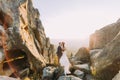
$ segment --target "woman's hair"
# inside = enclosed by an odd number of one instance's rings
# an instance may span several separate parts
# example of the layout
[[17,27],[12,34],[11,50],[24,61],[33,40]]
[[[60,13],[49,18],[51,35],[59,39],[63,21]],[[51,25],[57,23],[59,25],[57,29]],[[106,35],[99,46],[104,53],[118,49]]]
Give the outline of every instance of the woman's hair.
[[63,51],[65,51],[65,42],[62,42],[63,47]]
[[63,46],[64,48],[65,46],[65,42],[62,42]]

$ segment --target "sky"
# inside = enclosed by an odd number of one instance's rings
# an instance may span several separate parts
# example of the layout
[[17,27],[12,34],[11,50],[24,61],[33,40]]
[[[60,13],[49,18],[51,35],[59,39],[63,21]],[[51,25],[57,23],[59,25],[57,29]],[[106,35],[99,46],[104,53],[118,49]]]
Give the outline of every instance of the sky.
[[40,13],[40,18],[45,29],[46,36],[47,36],[53,39],[83,39],[87,38],[93,33],[97,30],[98,30],[103,27],[109,24],[116,22],[120,17],[120,0],[33,0],[34,7],[38,8],[38,9]]

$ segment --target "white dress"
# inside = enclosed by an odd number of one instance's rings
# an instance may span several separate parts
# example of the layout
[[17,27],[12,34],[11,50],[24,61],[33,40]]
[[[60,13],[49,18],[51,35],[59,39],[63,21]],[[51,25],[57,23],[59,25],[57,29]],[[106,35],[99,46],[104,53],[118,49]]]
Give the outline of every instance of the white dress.
[[71,64],[70,63],[68,58],[66,54],[66,51],[64,51],[60,59],[60,65],[64,67],[64,71],[65,75],[70,73],[69,69]]

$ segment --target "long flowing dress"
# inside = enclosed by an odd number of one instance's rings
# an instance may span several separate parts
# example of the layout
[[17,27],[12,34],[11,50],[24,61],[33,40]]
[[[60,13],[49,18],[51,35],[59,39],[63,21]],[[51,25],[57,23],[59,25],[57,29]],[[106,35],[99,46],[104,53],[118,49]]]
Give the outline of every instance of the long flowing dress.
[[68,58],[66,54],[66,51],[63,51],[63,53],[60,59],[60,65],[64,67],[64,74],[67,75],[65,74],[70,74],[70,73],[69,69],[71,64],[70,63]]

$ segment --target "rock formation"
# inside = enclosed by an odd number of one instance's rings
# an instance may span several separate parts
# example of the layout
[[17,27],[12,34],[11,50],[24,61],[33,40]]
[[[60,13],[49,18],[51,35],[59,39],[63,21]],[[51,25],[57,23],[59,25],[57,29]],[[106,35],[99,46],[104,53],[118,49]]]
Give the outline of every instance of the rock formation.
[[83,80],[79,78],[72,75],[68,75],[70,76],[63,76],[59,77],[59,79],[57,80]]
[[96,30],[96,32],[90,36],[90,40],[89,44],[90,44],[89,48],[92,49],[100,49],[104,47],[105,47],[105,45],[113,40],[113,38],[117,35],[120,30],[120,23],[118,20],[117,22],[106,26],[103,28],[99,30]]
[[[50,64],[54,63],[53,57],[54,49],[54,45],[50,44],[50,40],[45,34],[44,29],[41,22],[39,18],[40,16],[38,10],[34,8],[32,4],[32,0],[0,0],[0,75],[4,75],[13,77],[14,76],[22,78],[22,79],[27,76],[34,75],[31,77],[39,80],[41,79],[42,69],[47,65],[45,64]],[[92,73],[94,76],[95,80],[111,80],[115,80],[114,76],[119,72],[120,68],[120,20],[116,21],[118,22],[108,25],[101,29],[96,31],[95,33],[90,36],[90,52],[85,48],[80,48],[80,49],[76,55],[76,58],[73,63],[77,63],[72,66],[71,71],[71,72],[78,77],[76,77],[72,75],[66,76],[61,75],[57,76],[58,80],[63,80],[65,77],[67,80],[71,79],[72,80],[81,80],[81,78],[87,80],[92,80],[92,77],[90,71],[89,63],[88,63],[90,58],[91,62],[91,67]],[[53,73],[63,73],[63,69],[56,69],[56,67],[53,71],[52,68],[47,68],[48,67],[44,68],[44,73],[50,73],[52,77],[56,75]],[[44,79],[47,79],[46,74],[45,76],[43,75]],[[49,70],[49,69],[52,69],[51,74]]]
[[85,62],[89,62],[90,60],[89,50],[87,48],[83,47],[82,48],[81,47],[75,55],[76,60],[81,61],[85,63]]
[[112,80],[113,77],[119,72],[120,68],[120,23],[118,20],[117,22],[107,26],[97,31],[93,34],[92,35],[90,38],[90,48],[92,51],[93,52],[89,54],[92,54],[94,53],[95,54],[94,56],[92,55],[91,60],[91,66],[92,72],[94,75],[96,79],[97,80]]
[[74,55],[71,59],[70,57],[70,63],[71,61],[72,65],[70,69],[71,73],[72,74],[78,78],[82,79],[83,80],[93,80],[93,76],[91,75],[90,68],[90,56],[89,49],[84,47],[81,47],[75,55],[75,57]]
[[12,69],[11,73],[15,73],[16,76],[20,76],[21,75],[20,72],[27,68],[28,68],[34,72],[35,73],[41,73],[41,70],[46,64],[51,63],[52,56],[54,48],[54,46],[50,44],[50,42],[49,38],[47,38],[45,34],[44,29],[41,22],[39,18],[40,16],[40,15],[37,9],[34,8],[32,4],[32,0],[0,0],[0,56],[3,55],[7,56],[3,59],[0,58],[0,70],[5,63],[8,63]]

